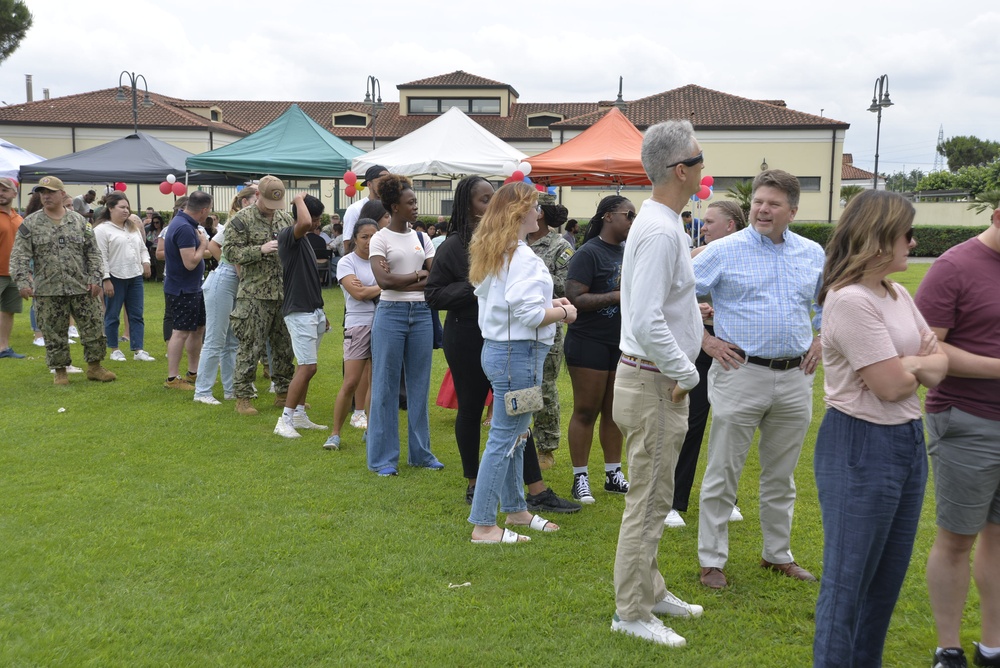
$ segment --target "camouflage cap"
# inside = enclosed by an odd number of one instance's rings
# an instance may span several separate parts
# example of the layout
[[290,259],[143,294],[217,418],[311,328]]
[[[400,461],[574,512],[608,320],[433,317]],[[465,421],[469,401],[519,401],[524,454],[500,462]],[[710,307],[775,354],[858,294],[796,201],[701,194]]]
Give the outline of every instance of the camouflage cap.
[[40,190],[46,190],[54,192],[64,191],[64,184],[59,178],[52,176],[44,176],[39,181],[39,185],[34,188],[32,192],[37,192]]
[[538,203],[542,205],[552,205],[556,204],[557,199],[555,195],[547,192],[538,192]]
[[268,175],[261,178],[258,185],[259,197],[257,201],[269,210],[279,210],[285,208],[285,186],[279,178],[271,175]]

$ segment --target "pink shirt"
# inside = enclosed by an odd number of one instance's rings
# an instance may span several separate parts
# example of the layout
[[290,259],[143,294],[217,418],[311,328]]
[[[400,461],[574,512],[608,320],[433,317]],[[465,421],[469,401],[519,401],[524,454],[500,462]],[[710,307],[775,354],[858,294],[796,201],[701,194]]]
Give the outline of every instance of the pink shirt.
[[854,284],[828,293],[824,306],[821,336],[825,377],[825,401],[828,406],[859,419],[882,425],[902,424],[921,417],[920,401],[916,393],[900,402],[883,401],[863,385],[858,369],[895,357],[918,354],[921,332],[930,329],[904,286],[894,283],[897,298],[878,296],[864,286]]

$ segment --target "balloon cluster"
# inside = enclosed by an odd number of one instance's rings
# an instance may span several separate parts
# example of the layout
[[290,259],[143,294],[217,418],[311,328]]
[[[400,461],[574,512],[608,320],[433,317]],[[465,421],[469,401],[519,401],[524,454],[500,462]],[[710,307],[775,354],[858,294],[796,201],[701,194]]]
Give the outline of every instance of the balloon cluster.
[[362,183],[358,183],[358,176],[352,171],[348,170],[343,174],[343,179],[347,186],[345,189],[345,193],[347,197],[352,198],[365,189],[365,185]]
[[531,165],[523,161],[516,163],[512,161],[507,161],[502,165],[503,173],[507,178],[502,183],[506,184],[520,181],[533,186],[540,192],[552,192],[554,195],[554,188],[548,191],[544,185],[536,184],[528,177],[531,171]]
[[707,175],[701,179],[701,186],[698,192],[690,197],[692,202],[697,202],[710,199],[714,193],[714,177]]
[[159,185],[159,190],[162,194],[167,195],[172,194],[178,197],[185,195],[187,191],[187,188],[183,182],[177,181],[176,176],[171,173],[166,175],[166,180]]

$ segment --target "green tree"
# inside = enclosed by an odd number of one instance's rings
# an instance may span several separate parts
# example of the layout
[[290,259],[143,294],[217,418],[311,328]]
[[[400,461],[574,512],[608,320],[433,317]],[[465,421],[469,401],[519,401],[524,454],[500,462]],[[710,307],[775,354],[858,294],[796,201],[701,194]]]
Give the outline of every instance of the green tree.
[[4,61],[17,49],[28,30],[32,25],[33,17],[23,0],[0,0],[0,62]]
[[901,170],[891,174],[886,177],[887,190],[897,192],[910,192],[915,191],[920,180],[927,175],[920,169],[914,169],[909,172],[905,172]]
[[1000,190],[982,191],[974,197],[976,198],[966,207],[971,210],[975,210],[978,215],[987,211],[993,211],[1000,207]]
[[842,186],[840,195],[841,199],[845,200],[845,203],[850,202],[851,199],[865,190],[862,186],[856,185],[848,185],[846,186]]
[[963,167],[974,166],[982,166],[992,162],[1000,156],[1000,143],[988,140],[982,140],[974,136],[956,136],[943,141],[937,148],[938,152],[947,159],[949,170],[955,172]]
[[747,180],[738,182],[728,188],[726,192],[727,197],[736,201],[743,211],[745,217],[749,222],[749,217],[753,190],[752,181]]

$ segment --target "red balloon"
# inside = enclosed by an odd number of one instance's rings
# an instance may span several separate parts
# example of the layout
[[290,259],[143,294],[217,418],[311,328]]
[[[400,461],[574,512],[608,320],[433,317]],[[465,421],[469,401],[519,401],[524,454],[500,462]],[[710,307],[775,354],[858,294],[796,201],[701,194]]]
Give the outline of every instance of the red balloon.
[[180,181],[176,181],[172,186],[172,191],[175,196],[179,197],[185,195],[187,191],[187,187],[184,183]]
[[511,175],[511,179],[515,181],[523,181],[525,174],[520,170],[515,170]]
[[348,185],[345,190],[345,193],[348,198],[353,198],[357,193],[357,188],[353,185]]
[[172,185],[167,181],[163,181],[159,186],[159,190],[162,194],[167,195],[172,192]]
[[535,184],[535,186],[536,190],[543,193],[546,192],[546,187],[541,184]]
[[707,200],[711,195],[711,191],[708,185],[704,185],[698,190],[697,196],[702,200]]
[[707,175],[702,178],[701,183],[702,186],[708,186],[710,187],[714,185],[714,177],[710,176],[711,175]]
[[516,180],[512,177],[507,177],[503,182],[504,185],[506,185],[510,183],[512,183]]
[[347,185],[352,186],[356,184],[357,180],[357,175],[352,171],[348,170],[343,174],[343,179]]

